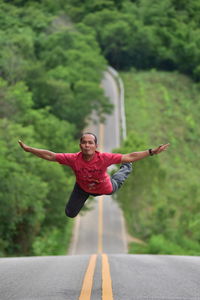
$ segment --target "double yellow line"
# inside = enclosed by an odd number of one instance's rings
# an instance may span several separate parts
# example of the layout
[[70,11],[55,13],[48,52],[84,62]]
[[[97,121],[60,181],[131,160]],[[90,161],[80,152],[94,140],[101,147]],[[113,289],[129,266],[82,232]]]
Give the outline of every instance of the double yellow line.
[[[110,268],[108,260],[108,256],[105,254],[103,254],[103,196],[100,196],[98,202],[98,254],[102,256],[101,257],[102,263],[102,300],[113,300],[112,284],[110,272]],[[93,280],[96,264],[97,258],[97,254],[93,254],[90,258],[83,282],[81,293],[79,297],[79,300],[90,300],[91,296],[92,288],[93,284]],[[99,130],[99,149],[102,153],[103,152],[104,130],[104,125],[100,123]]]
[[[103,196],[100,196],[98,200],[98,252],[99,254],[103,252]],[[104,124],[100,123],[99,128],[99,151],[102,152],[103,152],[104,148],[103,146],[104,144]]]
[[[87,270],[86,271],[85,276],[83,282],[81,293],[79,297],[79,300],[90,300],[92,291],[94,273],[96,265],[97,258],[97,254],[93,254],[90,258]],[[110,273],[110,268],[108,260],[108,256],[105,254],[101,254],[102,262],[102,300],[113,300],[112,283]]]

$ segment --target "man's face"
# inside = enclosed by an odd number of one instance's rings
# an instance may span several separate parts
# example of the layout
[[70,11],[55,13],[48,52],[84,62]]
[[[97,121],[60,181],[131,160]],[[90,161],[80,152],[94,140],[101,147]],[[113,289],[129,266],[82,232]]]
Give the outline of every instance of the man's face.
[[81,152],[82,150],[83,154],[89,156],[94,154],[97,148],[97,144],[95,144],[95,140],[94,136],[90,134],[87,134],[82,137],[82,140],[80,144]]

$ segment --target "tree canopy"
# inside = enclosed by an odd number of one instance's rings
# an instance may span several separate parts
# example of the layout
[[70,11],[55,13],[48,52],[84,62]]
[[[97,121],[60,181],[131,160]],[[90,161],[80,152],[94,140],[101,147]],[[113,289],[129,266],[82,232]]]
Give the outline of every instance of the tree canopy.
[[[28,144],[34,147],[46,149],[57,152],[73,152],[78,150],[78,135],[84,128],[93,110],[96,110],[101,117],[110,112],[112,107],[102,90],[100,84],[106,65],[106,61],[102,55],[93,30],[82,24],[77,25],[71,22],[66,14],[61,14],[59,10],[61,2],[57,4],[52,1],[0,1],[0,67],[1,71],[0,86],[0,137],[0,161],[1,165],[0,176],[0,225],[0,255],[38,255],[62,250],[57,246],[59,238],[65,248],[62,236],[71,225],[69,220],[65,217],[64,208],[73,183],[71,171],[56,164],[43,161],[22,151],[17,143],[18,139],[22,139]],[[68,177],[68,186],[65,182]]]

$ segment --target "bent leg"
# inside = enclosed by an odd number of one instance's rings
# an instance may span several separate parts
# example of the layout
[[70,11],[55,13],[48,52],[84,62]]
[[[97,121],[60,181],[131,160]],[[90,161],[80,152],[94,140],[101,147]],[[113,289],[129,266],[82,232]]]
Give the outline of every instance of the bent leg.
[[89,194],[82,190],[77,183],[75,183],[74,188],[67,204],[66,205],[65,212],[67,216],[72,218],[76,217],[79,212],[83,206],[86,200],[88,199],[89,195]]
[[113,191],[112,194],[118,190],[122,185],[132,171],[132,163],[123,163],[120,167],[120,169],[115,174],[111,176],[111,182],[113,187]]

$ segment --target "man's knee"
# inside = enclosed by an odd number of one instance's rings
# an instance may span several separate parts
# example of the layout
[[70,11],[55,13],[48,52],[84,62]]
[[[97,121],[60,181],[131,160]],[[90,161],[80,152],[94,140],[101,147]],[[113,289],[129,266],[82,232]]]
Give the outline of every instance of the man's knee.
[[73,210],[70,210],[70,209],[66,207],[65,212],[66,216],[72,218],[76,217],[78,214],[78,212]]
[[123,163],[120,167],[120,169],[124,169],[125,168],[127,172],[128,170],[128,173],[131,173],[133,169],[132,164],[133,163]]

